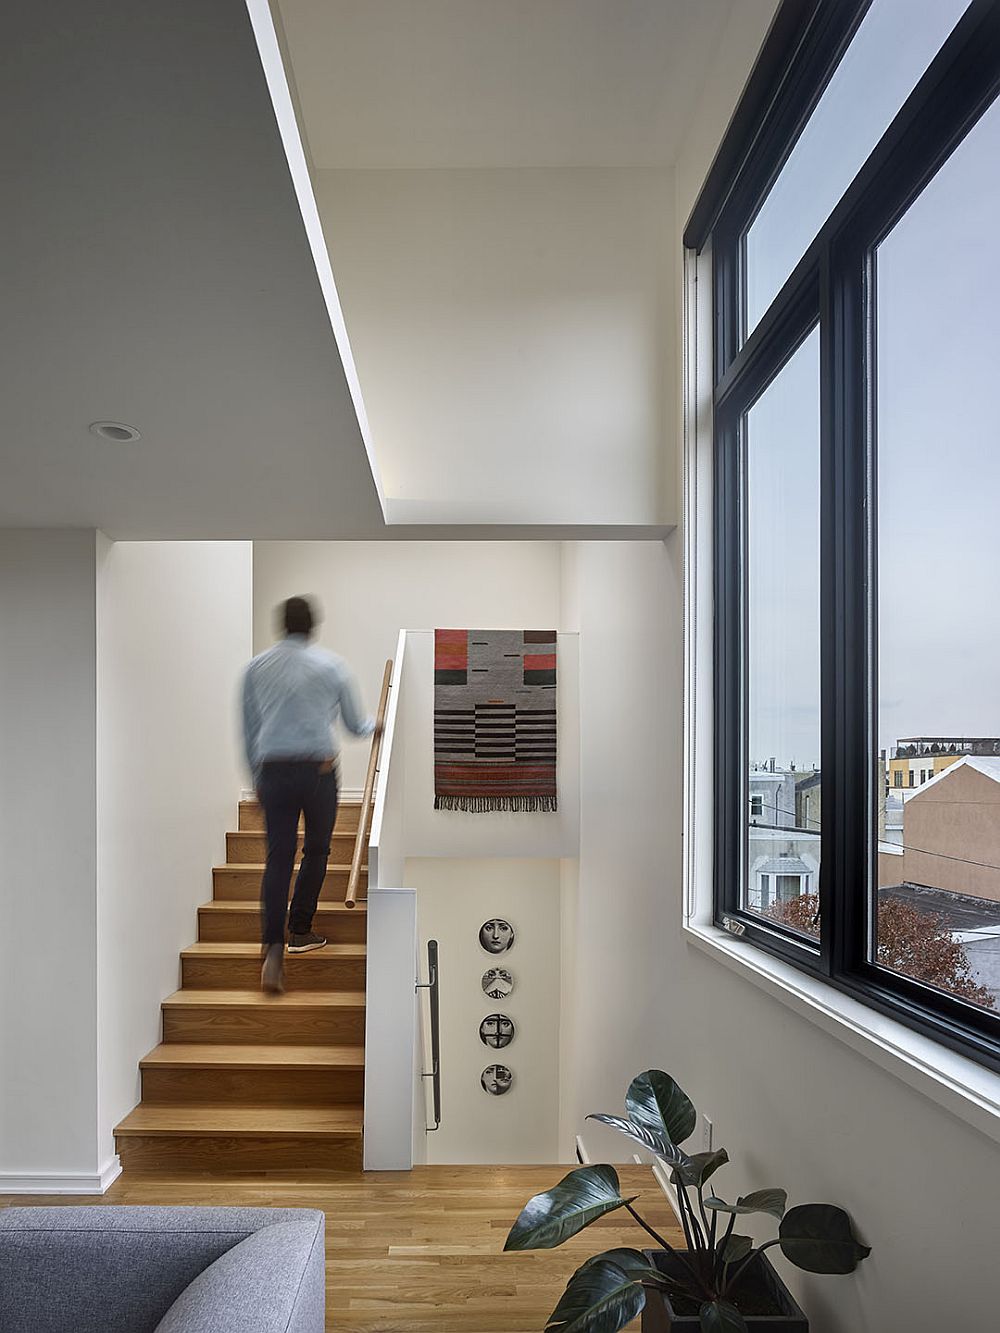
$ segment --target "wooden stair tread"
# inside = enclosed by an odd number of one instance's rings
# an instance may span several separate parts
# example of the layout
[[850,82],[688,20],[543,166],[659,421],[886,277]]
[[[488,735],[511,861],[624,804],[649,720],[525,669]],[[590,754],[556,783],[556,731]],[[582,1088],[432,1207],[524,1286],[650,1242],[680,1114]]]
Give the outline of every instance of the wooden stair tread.
[[[213,899],[201,905],[198,911],[227,912],[233,912],[260,911],[260,902],[253,900],[225,900]],[[316,911],[357,912],[366,912],[366,905],[363,901],[359,901],[355,908],[347,908],[344,902],[335,900],[321,900]]]
[[348,1045],[237,1045],[190,1043],[163,1043],[152,1050],[139,1063],[143,1069],[168,1068],[175,1069],[192,1068],[247,1069],[270,1068],[319,1070],[330,1069],[355,1069],[364,1067],[364,1047]]
[[207,1007],[224,1008],[284,1008],[322,1009],[335,1007],[364,1008],[366,998],[365,992],[289,990],[280,995],[266,994],[258,990],[181,989],[162,1001],[163,1008]]
[[140,1103],[115,1129],[116,1135],[174,1135],[181,1136],[200,1135],[234,1137],[305,1136],[340,1137],[361,1135],[363,1115],[361,1106],[296,1107],[207,1105],[167,1105]]
[[[261,961],[261,945],[249,942],[210,941],[198,941],[181,950],[181,958],[250,958]],[[303,960],[308,963],[334,958],[343,959],[365,959],[367,950],[365,944],[328,941],[322,948],[285,956],[287,962]]]
[[[225,862],[212,867],[215,872],[238,872],[242,873],[257,872],[263,873],[266,867],[264,862]],[[335,872],[350,873],[351,863],[336,863],[329,861],[327,867],[327,873]],[[367,869],[367,865],[363,865],[361,869]],[[299,864],[297,859],[295,865]]]

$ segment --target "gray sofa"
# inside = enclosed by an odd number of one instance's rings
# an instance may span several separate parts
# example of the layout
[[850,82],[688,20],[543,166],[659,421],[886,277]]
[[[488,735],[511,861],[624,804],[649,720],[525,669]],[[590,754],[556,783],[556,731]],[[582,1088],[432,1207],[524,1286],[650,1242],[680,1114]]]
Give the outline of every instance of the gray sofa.
[[0,1329],[5,1333],[323,1333],[325,1322],[324,1213],[300,1209],[171,1208],[98,1206],[12,1208],[0,1211]]

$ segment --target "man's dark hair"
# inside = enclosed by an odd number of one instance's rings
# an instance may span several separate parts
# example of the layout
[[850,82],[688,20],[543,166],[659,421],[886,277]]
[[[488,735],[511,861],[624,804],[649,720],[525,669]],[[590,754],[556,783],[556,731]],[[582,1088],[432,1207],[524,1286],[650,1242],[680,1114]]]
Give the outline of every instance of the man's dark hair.
[[296,596],[290,598],[284,603],[281,616],[284,629],[286,634],[295,634],[310,635],[316,622],[313,606],[307,598]]

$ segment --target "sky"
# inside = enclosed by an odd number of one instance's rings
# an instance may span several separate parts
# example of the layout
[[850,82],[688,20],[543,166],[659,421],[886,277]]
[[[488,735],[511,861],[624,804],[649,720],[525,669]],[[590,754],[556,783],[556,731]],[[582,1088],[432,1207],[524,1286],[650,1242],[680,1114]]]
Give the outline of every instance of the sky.
[[[1000,102],[986,113],[879,248],[877,269],[879,646],[879,749],[913,734],[1000,735],[1000,428],[993,390],[1000,375],[1000,257]],[[818,336],[814,331],[750,411],[748,420],[750,759],[808,768],[819,762]],[[960,14],[965,0],[877,0],[748,237],[750,323],[775,293]]]

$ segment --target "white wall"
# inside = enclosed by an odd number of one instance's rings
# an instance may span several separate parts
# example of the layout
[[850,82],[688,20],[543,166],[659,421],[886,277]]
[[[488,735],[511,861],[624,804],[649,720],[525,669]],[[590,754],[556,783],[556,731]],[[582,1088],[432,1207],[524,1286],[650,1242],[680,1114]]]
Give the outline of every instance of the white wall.
[[678,446],[673,457],[674,487],[681,504],[683,495],[683,450],[685,411],[694,384],[705,387],[698,410],[711,410],[711,375],[702,375],[701,367],[711,365],[712,345],[708,328],[700,349],[685,348],[684,310],[687,293],[684,275],[685,258],[682,240],[684,228],[719,145],[737,105],[778,6],[779,0],[740,0],[732,5],[698,99],[692,110],[674,172],[676,223],[673,249],[675,305],[675,345],[677,349],[677,390],[674,408]]
[[560,861],[560,946],[559,1110],[555,1161],[575,1162],[576,1138],[580,1131],[575,1061],[579,1031],[577,1008],[577,911],[580,865],[578,858],[565,858]]
[[160,1041],[160,1002],[179,986],[179,951],[197,938],[197,906],[211,897],[211,867],[225,860],[225,830],[236,827],[236,805],[244,779],[238,724],[239,680],[251,652],[251,545],[246,542],[111,542],[101,539],[98,586],[98,1032],[100,1075],[100,1149],[103,1161],[113,1150],[112,1128],[140,1099],[139,1059]]
[[716,1177],[724,1193],[771,1185],[787,1187],[791,1200],[837,1202],[848,1209],[874,1251],[852,1278],[812,1278],[776,1261],[809,1312],[813,1333],[925,1333],[978,1326],[990,1319],[996,1230],[993,1204],[1000,1191],[1000,1157],[993,1142],[824,1030],[689,944],[682,933],[680,774],[682,766],[681,693],[682,663],[680,538],[661,544],[583,544],[567,551],[576,568],[580,604],[583,785],[580,872],[575,940],[575,1076],[564,1092],[566,1126],[582,1133],[594,1160],[629,1156],[614,1134],[582,1119],[588,1110],[617,1110],[629,1077],[647,1066],[668,1069],[714,1122],[716,1146],[726,1147],[735,1162]]
[[572,975],[564,984],[564,996],[573,1013],[572,1046],[563,1061],[570,1075],[563,1089],[561,1158],[572,1157],[572,1136],[581,1132],[593,1153],[617,1144],[595,1125],[583,1125],[587,1112],[618,1111],[627,1081],[647,1063],[675,990],[674,978],[663,967],[664,934],[674,926],[668,906],[676,873],[681,770],[673,755],[680,729],[681,692],[675,669],[680,650],[680,619],[668,581],[669,559],[664,543],[587,542],[566,545],[566,578],[573,591],[580,633],[581,759],[581,828],[578,878],[563,888],[575,901],[575,919],[566,932],[563,963]]
[[[440,1130],[426,1136],[428,1163],[543,1163],[556,1161],[559,1104],[560,918],[559,861],[501,859],[477,860],[408,859],[405,881],[417,888],[420,957],[425,959],[427,939],[436,938],[440,944],[442,1119]],[[515,946],[499,957],[486,953],[477,942],[480,925],[492,916],[503,916],[516,928]],[[506,1012],[515,1022],[517,1033],[510,1046],[499,1052],[483,1045],[477,1032],[482,1018],[493,1012]],[[504,966],[514,975],[515,989],[507,1000],[492,1000],[483,995],[480,979],[488,967]],[[491,1063],[506,1063],[515,1076],[510,1092],[500,1097],[489,1096],[479,1084],[483,1069]]]
[[26,1178],[51,1175],[67,1188],[93,1188],[97,1179],[96,942],[96,804],[95,533],[91,531],[7,531],[0,532],[0,917],[0,1191],[24,1186]]
[[[394,655],[399,629],[423,627],[558,627],[560,610],[560,553],[558,544],[539,542],[258,542],[254,543],[254,652],[261,651],[275,640],[274,607],[293,594],[316,594],[326,617],[317,641],[344,656],[356,674],[368,709],[375,710],[385,662]],[[344,787],[359,789],[363,786],[369,747],[348,737],[344,742],[342,758]]]
[[425,1158],[423,1109],[418,1106],[424,1088],[416,1064],[424,1058],[419,1033],[417,978],[417,895],[412,888],[371,888],[368,895],[367,918],[365,1071],[364,1086],[364,1170],[407,1170]]
[[666,170],[632,168],[570,170],[344,170],[316,172],[316,194],[378,454],[390,522],[539,522],[653,524],[676,520],[673,471],[663,460],[676,457],[674,402],[675,343],[672,179]]

